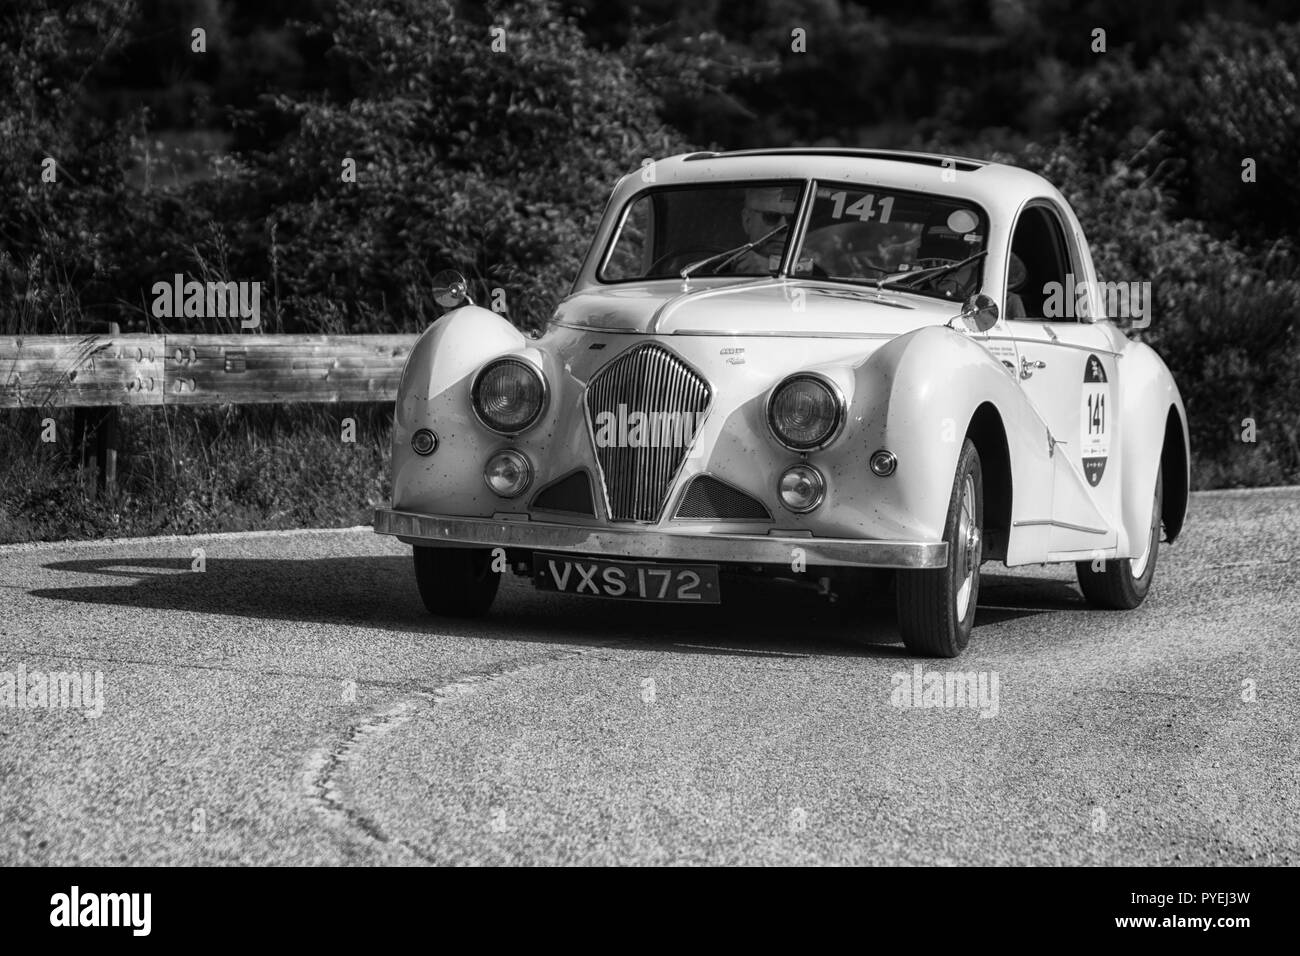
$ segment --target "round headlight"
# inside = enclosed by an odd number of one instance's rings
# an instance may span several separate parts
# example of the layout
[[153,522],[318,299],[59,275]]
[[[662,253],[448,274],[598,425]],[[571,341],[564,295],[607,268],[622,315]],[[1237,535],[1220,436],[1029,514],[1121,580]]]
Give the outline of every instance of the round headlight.
[[525,430],[535,423],[542,413],[545,397],[544,382],[534,366],[526,362],[514,359],[503,359],[487,365],[475,379],[472,389],[471,404],[484,425],[499,433],[513,435]]
[[504,450],[493,455],[487,462],[484,469],[484,479],[489,488],[499,496],[507,498],[516,497],[527,489],[531,481],[532,469],[528,459],[520,452],[513,450]]
[[433,453],[437,448],[438,442],[436,434],[429,429],[423,428],[417,430],[412,437],[411,443],[413,451],[422,456],[427,456]]
[[808,465],[794,465],[782,475],[779,486],[779,494],[785,507],[794,513],[804,513],[814,509],[821,504],[825,491],[824,478],[816,468]]
[[835,435],[843,421],[843,406],[841,398],[825,380],[811,375],[797,375],[783,381],[772,394],[768,409],[769,426],[777,439],[788,448],[799,451],[811,450],[826,445]]

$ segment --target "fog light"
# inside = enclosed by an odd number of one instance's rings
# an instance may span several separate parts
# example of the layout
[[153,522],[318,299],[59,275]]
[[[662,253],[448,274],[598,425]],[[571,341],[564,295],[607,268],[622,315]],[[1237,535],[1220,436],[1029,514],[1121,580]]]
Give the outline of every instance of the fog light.
[[897,465],[897,458],[891,451],[881,449],[873,453],[869,461],[871,470],[880,477],[888,477],[895,472]]
[[421,428],[412,435],[411,446],[416,453],[422,456],[427,456],[433,453],[438,448],[438,440],[436,434],[430,430]]
[[785,507],[794,513],[803,513],[813,510],[821,504],[825,490],[825,484],[822,474],[815,468],[808,465],[795,465],[787,470],[781,477],[779,488],[780,497]]
[[484,479],[489,488],[500,497],[512,498],[517,496],[527,489],[531,481],[532,471],[529,461],[522,453],[514,450],[505,450],[493,455],[488,461],[484,470]]

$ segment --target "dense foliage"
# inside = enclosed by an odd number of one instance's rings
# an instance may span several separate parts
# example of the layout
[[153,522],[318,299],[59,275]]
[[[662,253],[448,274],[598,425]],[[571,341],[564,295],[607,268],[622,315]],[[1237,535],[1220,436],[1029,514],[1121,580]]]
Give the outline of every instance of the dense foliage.
[[[427,295],[433,272],[456,266],[521,326],[538,326],[567,287],[611,185],[646,159],[693,147],[810,144],[925,146],[1012,161],[1042,171],[1071,198],[1092,241],[1102,279],[1153,282],[1154,324],[1142,333],[1173,367],[1189,406],[1198,486],[1300,482],[1299,185],[1291,169],[1300,149],[1300,26],[1291,0],[1161,0],[1136,5],[1128,0],[936,0],[862,7],[844,0],[635,0],[496,0],[485,5],[435,0],[30,0],[0,8],[0,334],[67,332],[114,320],[127,331],[218,327],[151,314],[151,286],[179,272],[194,278],[261,281],[264,331],[382,332],[419,330],[437,314]],[[40,496],[38,471],[14,473],[29,456],[3,454],[6,510],[22,488]],[[34,444],[33,419],[8,413],[0,419],[4,449]],[[1250,420],[1258,441],[1241,441]]]

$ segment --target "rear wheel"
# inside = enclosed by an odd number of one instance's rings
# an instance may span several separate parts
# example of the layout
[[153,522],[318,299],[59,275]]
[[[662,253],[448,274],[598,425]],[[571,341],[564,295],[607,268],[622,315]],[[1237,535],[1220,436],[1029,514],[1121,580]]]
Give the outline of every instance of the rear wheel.
[[957,657],[968,644],[977,604],[982,556],[983,497],[982,470],[978,452],[971,439],[966,439],[959,457],[945,524],[944,539],[948,544],[948,565],[943,569],[897,572],[897,604],[899,624],[905,646],[911,654],[941,657]]
[[441,616],[474,617],[485,614],[493,603],[499,586],[500,575],[492,569],[492,553],[490,549],[477,548],[424,547],[416,546],[413,550],[415,573],[420,594],[426,608],[430,613]]
[[1103,609],[1128,610],[1138,607],[1146,597],[1154,577],[1160,540],[1163,483],[1162,469],[1157,474],[1146,546],[1142,554],[1134,558],[1100,560],[1095,562],[1083,561],[1075,563],[1080,588],[1089,604]]

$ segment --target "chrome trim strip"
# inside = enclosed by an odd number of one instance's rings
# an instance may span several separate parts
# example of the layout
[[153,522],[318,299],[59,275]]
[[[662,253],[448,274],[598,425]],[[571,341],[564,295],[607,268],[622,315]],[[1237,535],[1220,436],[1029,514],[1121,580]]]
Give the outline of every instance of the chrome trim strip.
[[[607,247],[594,274],[598,281],[606,281],[599,278],[603,274],[612,256],[615,246],[632,208],[633,201],[627,202],[619,215],[617,224],[611,232]],[[612,192],[606,204],[605,216],[608,212],[608,205],[612,202],[614,195]]]
[[824,332],[772,331],[734,330],[725,331],[701,329],[681,329],[665,335],[717,336],[772,337],[793,338],[864,339],[879,339],[888,340],[898,336],[893,333]]
[[532,521],[501,521],[492,519],[426,515],[377,508],[374,519],[375,533],[394,535],[411,544],[522,548],[636,559],[688,560],[732,564],[790,564],[792,548],[802,549],[809,564],[831,566],[930,569],[947,567],[949,550],[946,542],[897,541],[733,534],[707,534],[619,528],[597,528]]
[[1012,522],[1014,527],[1051,526],[1087,533],[1104,535],[1110,533],[1105,530],[1101,530],[1050,519],[1031,519]]
[[796,214],[796,220],[792,225],[782,260],[778,268],[777,278],[785,278],[792,277],[792,272],[797,263],[797,253],[801,251],[815,198],[817,186],[815,180],[805,179],[800,204]]
[[1103,345],[1091,345],[1079,344],[1058,340],[1051,341],[1014,335],[1016,327],[1013,323],[1032,322],[1041,320],[1009,319],[1007,323],[1007,331],[1012,334],[997,336],[990,335],[986,337],[988,341],[1006,341],[1015,343],[1017,346],[1031,348],[1038,346],[1053,348],[1064,348],[1079,351],[1109,355],[1119,359],[1123,354]]

